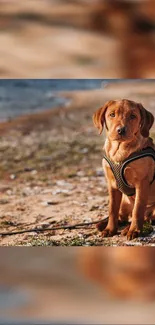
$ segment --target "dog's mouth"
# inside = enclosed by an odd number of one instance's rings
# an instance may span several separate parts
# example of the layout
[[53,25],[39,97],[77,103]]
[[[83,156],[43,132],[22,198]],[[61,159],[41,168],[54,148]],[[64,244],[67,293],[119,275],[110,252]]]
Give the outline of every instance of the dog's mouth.
[[111,132],[111,135],[109,132],[109,138],[113,141],[123,142],[128,141],[132,141],[135,135],[135,134],[128,130],[122,134],[118,134],[118,132]]
[[123,142],[128,141],[133,139],[133,136],[129,136],[125,135],[119,136],[118,135],[114,137],[111,137],[112,141],[116,141]]

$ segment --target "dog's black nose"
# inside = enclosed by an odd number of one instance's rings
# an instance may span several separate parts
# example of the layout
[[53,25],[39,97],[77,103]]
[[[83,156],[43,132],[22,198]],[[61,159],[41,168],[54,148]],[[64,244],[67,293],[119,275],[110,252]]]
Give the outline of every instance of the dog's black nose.
[[126,127],[125,126],[123,127],[118,127],[117,130],[118,134],[121,135],[125,135],[126,131]]

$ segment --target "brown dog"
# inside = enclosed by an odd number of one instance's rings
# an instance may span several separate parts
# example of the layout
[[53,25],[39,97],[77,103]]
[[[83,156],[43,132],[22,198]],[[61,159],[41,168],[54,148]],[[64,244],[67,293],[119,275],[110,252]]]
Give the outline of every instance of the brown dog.
[[101,135],[104,126],[105,124],[106,134],[107,136],[104,147],[105,151],[103,162],[103,166],[108,185],[110,199],[109,206],[109,218],[107,226],[104,230],[102,228],[103,224],[99,223],[98,228],[103,230],[102,233],[104,237],[116,235],[118,226],[118,219],[124,220],[130,217],[132,218],[130,227],[125,228],[123,235],[127,234],[127,239],[130,240],[139,236],[142,232],[144,220],[144,217],[151,218],[155,218],[155,147],[152,140],[149,136],[149,131],[153,124],[154,120],[153,115],[142,106],[142,105],[130,100],[124,99],[123,100],[109,101],[93,115],[93,120]]

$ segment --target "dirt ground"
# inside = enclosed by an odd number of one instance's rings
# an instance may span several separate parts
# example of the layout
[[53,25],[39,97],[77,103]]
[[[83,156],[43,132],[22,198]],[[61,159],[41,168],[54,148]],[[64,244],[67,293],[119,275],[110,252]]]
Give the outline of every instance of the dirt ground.
[[[127,98],[142,102],[145,107],[155,113],[155,94],[154,81],[129,81],[110,85],[101,90],[71,92],[62,93],[66,97],[72,99],[66,107],[49,111],[31,116],[26,116],[0,125],[1,138],[0,145],[0,174],[1,178],[0,191],[0,232],[20,230],[34,228],[42,229],[46,227],[55,227],[59,225],[71,225],[83,222],[89,222],[101,219],[108,216],[108,195],[107,188],[101,165],[104,137],[99,136],[92,122],[92,113],[108,99]],[[129,242],[118,234],[111,238],[103,239],[93,224],[82,228],[69,230],[62,229],[57,231],[34,232],[9,236],[0,236],[0,245],[51,246],[62,246],[101,245],[105,246],[138,245],[155,245],[155,228],[148,236]],[[154,128],[151,134],[154,138]]]

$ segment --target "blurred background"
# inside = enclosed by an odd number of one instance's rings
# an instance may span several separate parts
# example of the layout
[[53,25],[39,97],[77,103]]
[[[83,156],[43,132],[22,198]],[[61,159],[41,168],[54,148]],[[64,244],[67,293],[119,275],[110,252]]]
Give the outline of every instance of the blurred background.
[[[0,231],[11,231],[33,227],[41,227],[81,221],[87,222],[107,215],[108,197],[106,185],[101,168],[102,143],[94,129],[91,118],[92,112],[108,99],[126,97],[142,102],[145,107],[154,113],[155,94],[154,81],[134,81],[110,84],[107,78],[154,78],[155,72],[154,50],[155,44],[155,0],[29,0],[25,1],[15,0],[0,0],[0,78],[10,79],[23,78],[23,82],[15,80],[11,82],[1,80],[0,87],[0,169],[1,182],[0,187]],[[37,324],[41,323],[58,324],[85,324],[153,324],[155,319],[154,294],[154,248],[132,247],[98,248],[95,252],[92,248],[57,248],[51,247],[27,248],[2,247],[1,251],[0,268],[0,324]],[[34,232],[28,235],[1,236],[0,241],[2,246],[91,246],[99,245],[112,246],[155,246],[154,230],[147,238],[141,239],[131,244],[116,238],[104,243],[94,229],[88,228],[82,230],[51,232],[40,234]],[[25,78],[93,78],[93,80],[73,83],[64,80],[64,84],[48,81],[35,83]],[[155,136],[154,129],[151,136]]]
[[155,74],[155,0],[149,0],[43,0],[28,0],[25,2],[18,0],[0,0],[1,17],[0,26],[0,40],[1,44],[0,55],[0,78],[103,78],[153,78]]

